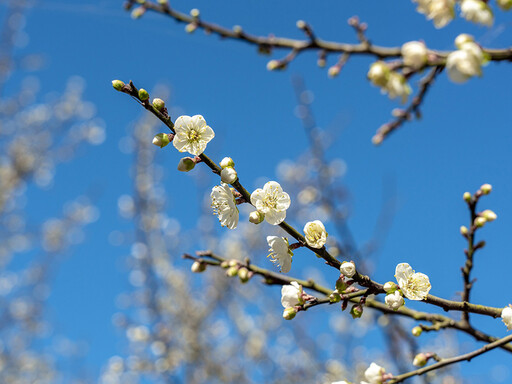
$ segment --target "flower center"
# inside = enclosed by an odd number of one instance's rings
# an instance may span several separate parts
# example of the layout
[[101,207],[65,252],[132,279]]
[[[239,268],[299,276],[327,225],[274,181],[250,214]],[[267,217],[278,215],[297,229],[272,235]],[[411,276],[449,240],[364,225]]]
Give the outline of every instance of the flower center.
[[191,142],[195,142],[199,141],[200,136],[198,132],[195,130],[192,129],[187,132],[188,141]]
[[263,202],[265,206],[271,209],[276,209],[278,200],[278,191],[276,188],[270,187],[270,191],[268,191],[265,195],[263,199]]

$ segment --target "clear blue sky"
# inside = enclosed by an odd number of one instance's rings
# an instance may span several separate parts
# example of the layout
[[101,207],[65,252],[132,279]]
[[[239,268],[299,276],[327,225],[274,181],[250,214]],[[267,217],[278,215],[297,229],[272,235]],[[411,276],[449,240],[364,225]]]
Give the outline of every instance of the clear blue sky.
[[[208,148],[208,155],[218,160],[227,155],[235,159],[240,176],[248,188],[256,188],[257,178],[275,179],[276,165],[284,158],[296,158],[307,146],[300,122],[294,114],[295,98],[290,76],[298,73],[315,96],[313,111],[320,127],[338,132],[327,155],[344,159],[348,166],[345,182],[352,196],[351,227],[359,243],[369,239],[383,201],[383,186],[391,181],[396,187],[397,208],[384,246],[379,252],[373,277],[382,282],[392,279],[396,263],[406,261],[431,277],[432,294],[452,298],[461,288],[460,268],[464,260],[464,241],[458,233],[460,225],[467,224],[468,217],[461,195],[466,190],[473,192],[483,183],[492,183],[494,190],[481,207],[493,209],[499,218],[482,231],[488,246],[477,256],[474,272],[478,279],[473,292],[473,301],[501,307],[512,301],[509,280],[512,263],[508,231],[512,228],[512,163],[511,158],[512,136],[510,112],[512,82],[510,63],[491,64],[484,68],[483,79],[473,79],[463,86],[451,83],[444,74],[439,77],[422,108],[423,120],[405,125],[378,148],[369,142],[376,129],[390,118],[390,110],[396,106],[365,80],[371,58],[352,57],[338,78],[330,79],[316,64],[316,54],[304,53],[284,72],[267,72],[266,64],[270,57],[257,55],[255,47],[198,33],[187,35],[181,26],[159,15],[148,13],[140,20],[132,20],[122,7],[122,1],[52,0],[38,2],[28,11],[26,32],[31,40],[22,52],[43,52],[48,64],[37,75],[45,92],[62,90],[69,76],[79,75],[87,81],[85,98],[95,104],[107,130],[107,140],[58,170],[54,190],[34,197],[34,219],[58,213],[59,201],[91,189],[99,189],[100,219],[87,229],[86,240],[57,271],[50,300],[51,315],[62,335],[90,342],[87,362],[95,373],[110,355],[120,353],[121,336],[110,323],[116,296],[130,287],[122,267],[127,250],[109,245],[108,236],[112,230],[127,230],[131,226],[117,215],[117,197],[130,191],[129,169],[132,159],[119,151],[118,143],[141,111],[129,97],[114,92],[110,83],[112,79],[133,80],[137,86],[151,89],[160,82],[171,86],[172,101],[188,115],[202,114],[218,135]],[[511,46],[511,13],[496,12],[495,26],[488,30],[457,19],[440,31],[414,10],[414,3],[388,0],[343,2],[269,1],[173,1],[173,6],[183,11],[199,7],[204,18],[228,26],[239,24],[249,32],[303,38],[294,23],[299,19],[307,20],[322,39],[357,42],[346,20],[354,14],[369,24],[368,35],[375,44],[395,46],[410,40],[423,39],[430,48],[451,49],[456,36],[461,32],[472,33],[484,46],[501,47]],[[175,196],[170,196],[172,212],[189,229],[197,224],[188,207],[200,204],[186,196],[196,196],[196,184],[184,175]],[[473,370],[486,374],[489,363],[510,364],[510,356],[498,351],[475,360]],[[172,171],[181,156],[170,148],[161,157]],[[490,329],[498,336],[505,335],[505,327],[497,319]],[[281,58],[283,53],[278,51],[271,58]]]

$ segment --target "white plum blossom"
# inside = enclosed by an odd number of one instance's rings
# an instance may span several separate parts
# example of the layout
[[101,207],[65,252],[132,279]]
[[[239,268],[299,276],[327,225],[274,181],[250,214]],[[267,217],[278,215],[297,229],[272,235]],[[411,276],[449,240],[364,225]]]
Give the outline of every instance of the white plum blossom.
[[325,245],[326,241],[328,235],[322,222],[318,220],[314,220],[316,221],[309,222],[304,226],[304,230],[305,238],[306,242],[310,247],[319,249]]
[[352,262],[347,262],[345,261],[341,264],[340,268],[340,272],[345,276],[349,278],[353,277],[355,274],[356,273],[356,269],[355,264],[351,261]]
[[461,16],[467,20],[472,22],[489,26],[492,26],[494,20],[492,11],[488,4],[481,0],[463,0],[461,4]]
[[503,322],[506,326],[508,330],[512,330],[512,306],[510,305],[509,305],[502,310],[501,317]]
[[411,92],[411,89],[403,75],[397,72],[391,71],[389,75],[388,80],[385,86],[381,89],[382,93],[387,93],[390,99],[399,98],[403,104],[406,102],[408,97]]
[[399,291],[395,291],[394,293],[387,294],[385,298],[385,302],[388,306],[390,308],[394,310],[395,311],[399,309],[403,304],[404,306],[404,300],[400,292]]
[[425,15],[428,20],[433,20],[435,28],[441,28],[448,24],[455,16],[455,0],[413,0],[418,4],[417,11]]
[[453,52],[448,55],[446,65],[449,78],[456,83],[463,83],[473,76],[481,76],[481,67],[484,61],[484,56],[482,50],[476,43],[470,41],[461,44],[460,49]]
[[263,189],[259,188],[252,193],[250,198],[251,204],[255,206],[257,210],[265,215],[265,220],[272,225],[277,225],[284,221],[286,217],[286,211],[289,207],[291,202],[289,195],[283,191],[279,183],[273,181],[269,181],[264,185]]
[[281,292],[282,297],[281,298],[281,303],[284,308],[289,308],[297,306],[303,304],[304,302],[302,295],[303,295],[303,291],[302,287],[295,280],[288,285],[283,285]]
[[431,286],[428,276],[422,273],[416,273],[408,263],[401,263],[396,266],[395,276],[399,286],[404,296],[411,300],[422,300],[427,297],[429,290],[430,292]]
[[237,179],[237,173],[234,168],[230,167],[225,167],[227,168],[222,169],[221,174],[220,174],[222,182],[229,184],[230,184],[234,183]]
[[281,272],[286,273],[290,271],[291,267],[293,252],[289,248],[289,243],[287,239],[282,237],[274,236],[267,236],[267,242],[270,248],[269,251],[270,252],[269,256],[272,262],[281,267]]
[[366,369],[365,374],[364,372],[365,377],[369,384],[382,384],[383,382],[383,376],[386,372],[384,368],[373,362],[372,362],[370,366]]
[[239,213],[234,196],[228,184],[222,183],[220,186],[212,187],[211,198],[211,206],[214,212],[218,217],[221,225],[233,229],[237,227],[239,218]]
[[202,115],[188,116],[184,115],[177,118],[174,125],[175,132],[175,136],[173,140],[173,144],[178,151],[183,152],[188,152],[193,155],[198,156],[203,153],[206,148],[208,142],[212,140],[215,135],[213,129],[206,124],[206,122]]
[[388,80],[389,75],[391,71],[387,64],[381,60],[371,64],[369,71],[367,75],[368,79],[375,85],[380,87],[384,87]]
[[414,69],[418,69],[422,67],[426,64],[428,51],[426,46],[423,42],[417,41],[411,41],[402,45],[401,52],[403,59],[404,64]]

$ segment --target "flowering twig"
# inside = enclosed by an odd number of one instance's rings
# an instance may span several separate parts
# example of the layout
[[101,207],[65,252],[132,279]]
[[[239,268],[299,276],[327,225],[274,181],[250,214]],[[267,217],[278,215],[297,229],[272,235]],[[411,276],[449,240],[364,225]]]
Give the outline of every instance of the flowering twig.
[[406,379],[414,376],[418,376],[437,369],[459,362],[464,360],[469,361],[475,357],[487,352],[498,347],[505,345],[512,341],[512,334],[484,346],[483,347],[469,353],[449,358],[444,359],[440,359],[437,363],[400,375],[395,376],[390,380],[386,383],[392,384],[402,382]]
[[392,113],[396,115],[395,119],[381,126],[372,139],[373,144],[380,144],[388,136],[401,126],[405,122],[412,119],[414,115],[418,120],[421,115],[419,109],[424,100],[424,98],[428,90],[433,83],[437,75],[441,73],[444,67],[442,66],[436,66],[430,70],[430,71],[420,82],[419,92],[412,100],[410,104],[405,110],[399,109],[395,109]]

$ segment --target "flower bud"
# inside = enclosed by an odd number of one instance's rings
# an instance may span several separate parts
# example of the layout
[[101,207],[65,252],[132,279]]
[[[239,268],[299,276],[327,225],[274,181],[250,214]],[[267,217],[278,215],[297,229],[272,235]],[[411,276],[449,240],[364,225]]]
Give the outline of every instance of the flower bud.
[[133,19],[137,19],[143,16],[146,10],[145,7],[138,7],[134,9],[133,9],[131,13],[131,16]]
[[428,53],[427,48],[423,42],[415,41],[411,41],[404,44],[401,49],[404,64],[416,70],[424,66],[427,61],[427,55]]
[[488,210],[488,209],[480,213],[480,216],[484,218],[488,222],[494,221],[497,217],[497,216],[492,210]]
[[229,266],[229,261],[225,260],[221,262],[220,267],[224,269],[227,269]]
[[192,158],[188,157],[183,157],[185,158],[180,159],[177,169],[182,172],[188,172],[195,168],[196,163],[195,162]]
[[160,111],[162,111],[165,107],[165,103],[162,99],[158,98],[154,98],[152,102],[153,107],[157,110]]
[[481,190],[482,194],[487,195],[492,192],[492,186],[489,184],[483,184],[480,188],[480,192]]
[[248,269],[244,267],[243,267],[238,270],[238,276],[241,282],[244,283],[248,282],[250,278],[250,273]]
[[239,25],[234,25],[232,29],[234,33],[238,34],[242,34],[243,32],[243,28]]
[[340,268],[340,272],[345,276],[349,278],[353,277],[356,273],[356,269],[355,264],[351,261],[352,262],[348,262],[345,261],[341,264]]
[[306,22],[303,20],[298,20],[296,23],[297,28],[302,29],[304,29],[306,26]]
[[471,194],[472,193],[466,192],[463,195],[463,200],[467,202],[470,202],[472,197]]
[[480,217],[475,218],[474,222],[474,226],[479,228],[484,226],[487,220],[483,217],[479,216]]
[[283,312],[283,318],[286,320],[291,320],[296,316],[297,312],[296,308],[290,307],[289,308],[285,308]]
[[234,167],[235,165],[234,161],[229,157],[224,157],[220,163],[220,167],[223,169],[229,167]]
[[466,236],[468,235],[469,231],[467,227],[466,226],[462,226],[461,225],[460,230],[461,235]]
[[500,8],[504,10],[510,10],[512,7],[512,0],[497,0],[497,3]]
[[193,23],[190,23],[186,25],[185,28],[186,33],[193,33],[197,28],[197,24]]
[[428,361],[428,359],[427,355],[423,353],[420,353],[415,356],[413,361],[413,365],[417,367],[422,367],[426,365]]
[[469,42],[474,42],[474,37],[471,35],[463,33],[464,34],[459,34],[455,40],[455,45],[458,49],[462,49],[463,45]]
[[190,15],[195,18],[196,18],[200,16],[200,11],[197,9],[195,8],[190,11]]
[[238,267],[238,261],[233,259],[231,261],[230,259],[228,263],[229,267],[236,267],[234,266]]
[[145,89],[141,88],[140,90],[139,88],[138,94],[139,98],[141,101],[145,101],[149,99],[149,94]]
[[267,68],[270,72],[271,71],[279,69],[283,69],[285,68],[285,64],[282,63],[278,60],[270,60],[267,64]]
[[319,58],[317,61],[317,65],[321,68],[325,67],[326,65],[326,59],[324,58]]
[[361,317],[363,313],[363,309],[361,305],[357,304],[352,307],[350,313],[354,319],[359,318]]
[[191,271],[195,273],[200,273],[206,270],[206,264],[199,261],[194,261],[194,262],[191,267]]
[[162,148],[168,145],[170,141],[169,136],[169,135],[164,133],[160,133],[156,135],[155,135],[152,142],[153,144]]
[[377,61],[371,65],[367,76],[370,81],[375,85],[380,87],[384,87],[387,83],[390,73],[391,72],[389,68],[385,63],[381,61]]
[[125,83],[123,81],[119,80],[113,80],[112,83],[113,88],[117,90],[117,91],[121,91],[125,85]]
[[168,4],[168,0],[157,0],[158,4],[163,5],[164,5]]
[[412,330],[411,332],[413,336],[418,337],[422,334],[423,331],[421,327],[419,326],[415,326]]
[[340,71],[340,70],[339,66],[335,66],[337,65],[330,67],[328,70],[328,76],[332,78],[333,78],[339,75]]
[[258,211],[254,211],[250,213],[249,217],[249,221],[254,224],[260,224],[264,219],[265,215],[262,213]]
[[329,299],[331,303],[336,303],[340,301],[341,301],[341,297],[337,290],[335,290],[329,295]]
[[233,169],[235,168],[228,167],[221,170],[221,178],[222,182],[229,184],[230,184],[234,183],[237,179],[237,172]]
[[238,270],[239,270],[238,266],[232,266],[228,268],[226,272],[226,275],[230,277],[234,277],[238,275]]
[[390,281],[386,283],[385,283],[383,287],[386,293],[391,294],[389,293],[394,293],[397,289],[398,288],[397,286],[394,282]]
[[385,298],[385,302],[387,306],[395,311],[396,311],[401,307],[404,305],[404,300],[402,296],[399,291],[395,291],[394,293],[387,294]]

